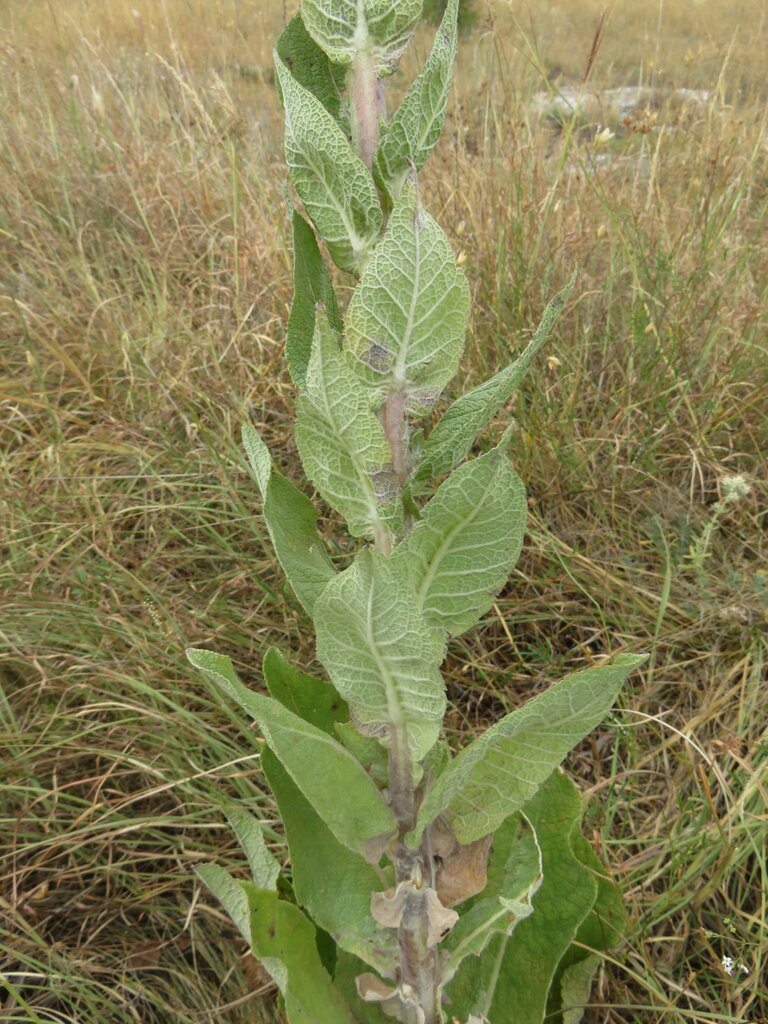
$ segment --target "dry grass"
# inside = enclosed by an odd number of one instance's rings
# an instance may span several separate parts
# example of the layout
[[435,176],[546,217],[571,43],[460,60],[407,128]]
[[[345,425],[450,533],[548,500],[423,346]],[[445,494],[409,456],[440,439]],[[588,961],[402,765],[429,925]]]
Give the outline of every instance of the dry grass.
[[[273,995],[191,870],[202,859],[239,863],[219,809],[233,795],[272,815],[247,725],[191,676],[181,653],[187,642],[212,643],[232,654],[255,684],[264,644],[275,641],[305,666],[314,657],[310,635],[275,566],[237,439],[240,420],[252,413],[293,472],[292,396],[280,354],[291,281],[282,193],[281,127],[268,58],[283,16],[279,5],[191,0],[60,0],[54,5],[13,0],[0,11],[0,274],[1,430],[0,725],[4,754],[0,788],[0,1008],[3,1021],[192,1024],[274,1019]],[[521,347],[547,300],[579,265],[578,295],[516,403],[515,460],[532,496],[528,544],[511,585],[476,633],[452,644],[448,666],[452,733],[459,739],[561,674],[608,649],[652,650],[654,657],[605,727],[579,750],[570,767],[592,794],[587,826],[624,885],[630,916],[626,945],[601,975],[592,1022],[755,1022],[768,1015],[768,811],[766,493],[768,399],[765,234],[768,178],[763,67],[767,14],[759,0],[734,6],[711,0],[613,5],[590,86],[653,85],[653,100],[619,120],[605,107],[598,118],[616,133],[600,142],[593,113],[554,123],[533,113],[531,94],[576,85],[583,75],[602,4],[581,0],[562,6],[495,5],[463,44],[448,131],[423,180],[427,201],[464,254],[475,302],[465,377],[475,382]],[[717,521],[704,557],[690,558],[729,473],[748,477],[753,491]],[[728,978],[719,965],[722,955],[743,956],[751,974]],[[702,105],[676,100],[675,87],[711,89]],[[395,89],[429,44],[425,33]]]

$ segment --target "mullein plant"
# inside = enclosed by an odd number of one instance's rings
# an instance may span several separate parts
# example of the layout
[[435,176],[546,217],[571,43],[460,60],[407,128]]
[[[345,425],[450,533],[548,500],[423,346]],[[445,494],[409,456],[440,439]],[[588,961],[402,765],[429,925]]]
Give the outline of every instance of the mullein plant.
[[[256,721],[262,738],[261,761],[284,827],[289,856],[285,873],[266,846],[260,822],[238,805],[227,813],[250,866],[252,881],[236,879],[214,864],[198,869],[279,989],[282,1008],[290,1024],[486,1022],[493,1024],[576,1024],[603,952],[618,940],[623,918],[618,894],[579,828],[583,810],[579,791],[559,766],[570,750],[606,716],[627,676],[645,658],[625,653],[574,672],[455,751],[441,734],[447,696],[440,670],[448,639],[466,632],[488,611],[519,557],[526,521],[525,490],[507,455],[509,428],[494,445],[484,437],[512,396],[567,301],[570,286],[553,299],[536,334],[513,363],[453,402],[427,433],[437,399],[459,369],[470,311],[470,291],[443,231],[422,205],[417,176],[442,131],[457,40],[458,0],[450,0],[425,64],[392,116],[387,116],[384,87],[419,23],[422,0],[305,0],[277,43],[276,75],[285,115],[285,155],[290,170],[295,292],[287,327],[286,358],[296,390],[296,441],[304,472],[319,496],[345,521],[354,555],[340,572],[317,529],[318,513],[307,495],[277,469],[257,430],[244,426],[244,443],[263,501],[263,514],[278,559],[315,632],[317,656],[331,682],[305,674],[276,649],[267,650],[262,669],[269,696],[246,688],[225,655],[192,648],[189,660]],[[335,296],[329,259],[354,287],[344,315]]]

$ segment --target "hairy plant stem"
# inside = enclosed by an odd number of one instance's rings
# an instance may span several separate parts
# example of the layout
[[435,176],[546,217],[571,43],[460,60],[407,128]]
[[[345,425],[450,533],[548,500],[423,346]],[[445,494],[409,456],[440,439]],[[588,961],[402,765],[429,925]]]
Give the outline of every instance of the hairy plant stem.
[[423,846],[414,851],[405,844],[405,836],[414,827],[416,810],[412,760],[406,728],[392,728],[390,735],[389,762],[389,789],[391,805],[399,824],[399,833],[393,856],[397,884],[405,886],[405,894],[402,917],[398,931],[398,981],[402,995],[408,1000],[403,1008],[404,1024],[439,1024],[439,988],[440,978],[437,946],[429,943],[429,915],[428,892],[431,881]]
[[[399,833],[392,855],[397,883],[404,885],[406,891],[401,922],[398,929],[399,962],[397,979],[404,1002],[403,1011],[405,1024],[439,1024],[439,965],[436,945],[429,942],[429,914],[428,895],[430,872],[424,851],[408,848],[404,837],[414,827],[416,810],[413,764],[406,728],[392,727],[390,734],[389,763],[389,800],[399,825]],[[374,60],[367,47],[363,46],[356,54],[349,77],[353,147],[370,170],[379,137],[379,120],[384,108],[383,90],[377,74]],[[392,454],[392,464],[399,486],[402,490],[410,470],[406,393],[402,391],[389,393],[379,414]],[[375,538],[377,548],[387,555],[391,553],[393,537],[388,533]]]
[[365,48],[357,51],[350,74],[351,123],[353,145],[358,155],[370,170],[373,164],[373,157],[378,144],[379,134],[379,117],[382,104],[382,88],[377,74],[375,60],[369,49]]
[[392,452],[393,466],[400,488],[402,488],[411,470],[409,455],[408,441],[407,398],[405,391],[390,392],[385,400],[382,409],[382,418],[383,428]]

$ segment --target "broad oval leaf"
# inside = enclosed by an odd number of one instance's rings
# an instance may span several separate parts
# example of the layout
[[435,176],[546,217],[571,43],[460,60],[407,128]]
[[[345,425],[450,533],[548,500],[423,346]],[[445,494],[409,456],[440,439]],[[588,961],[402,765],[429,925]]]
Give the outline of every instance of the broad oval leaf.
[[308,31],[332,60],[348,67],[352,65],[356,52],[370,51],[374,56],[381,76],[392,71],[413,34],[422,12],[422,0],[301,0],[301,15]]
[[446,106],[457,45],[457,20],[459,0],[449,0],[424,68],[412,84],[402,102],[389,121],[382,127],[382,138],[374,158],[374,175],[394,198],[398,196],[411,168],[421,170],[444,127]]
[[520,553],[525,527],[527,510],[523,485],[500,446],[485,455],[462,465],[441,485],[422,511],[422,516],[414,529],[395,549],[393,558],[409,574],[417,599],[417,604],[429,624],[456,636],[470,627],[492,606],[494,595],[504,584]]
[[476,388],[464,394],[448,408],[429,435],[424,446],[420,462],[415,473],[415,480],[422,481],[440,476],[461,462],[470,451],[476,437],[487,426],[513,394],[524,378],[536,354],[547,340],[565,305],[575,282],[575,273],[567,286],[552,299],[546,308],[540,324],[529,344],[513,363]]
[[287,326],[285,357],[292,380],[298,388],[306,387],[306,375],[312,347],[318,304],[322,304],[331,327],[341,334],[343,325],[329,272],[321,253],[313,229],[295,209],[292,214],[294,258],[294,294]]
[[601,721],[612,705],[622,684],[630,672],[646,661],[648,656],[625,654],[614,658],[612,662],[573,673],[505,717],[472,742],[453,759],[428,794],[419,812],[415,831],[406,838],[417,843],[423,831],[438,815],[442,815],[460,842],[468,843],[495,831],[509,815],[521,809],[575,745]]
[[319,100],[299,84],[276,54],[276,70],[284,101],[285,119],[285,154],[293,184],[308,214],[325,243],[334,262],[345,271],[358,272],[367,259],[370,250],[378,239],[382,224],[382,213],[373,180],[365,165],[353,152],[341,129]]
[[515,1024],[540,1024],[547,1016],[547,1000],[559,963],[566,953],[595,902],[597,885],[594,878],[574,854],[573,846],[582,814],[582,803],[576,787],[563,773],[555,770],[524,810],[535,831],[542,855],[542,883],[534,897],[534,912],[519,923],[511,934],[493,937],[481,957],[467,957],[446,989],[451,1009],[463,1021],[471,1012],[493,1024],[508,1024],[510,1006],[515,1007]]
[[341,352],[333,332],[324,316],[317,316],[311,360],[307,371],[306,392],[300,395],[297,402],[296,440],[306,475],[329,504],[346,519],[350,533],[354,536],[374,537],[390,530],[396,532],[401,521],[402,509],[392,462],[392,453],[381,425],[370,407],[370,399]]
[[187,658],[241,705],[258,723],[266,741],[311,805],[341,843],[375,863],[380,857],[387,840],[397,829],[396,820],[374,783],[351,754],[328,734],[304,721],[274,700],[249,690],[238,678],[228,657],[204,650],[189,649]]
[[463,349],[470,308],[469,288],[464,274],[457,266],[448,240],[436,221],[422,210],[415,185],[408,183],[404,188],[390,218],[385,236],[375,250],[351,299],[347,315],[346,347],[357,359],[356,367],[362,380],[380,394],[390,391],[407,393],[413,411],[428,409],[456,371]]
[[414,761],[419,762],[436,742],[446,705],[444,685],[438,668],[443,656],[443,645],[430,631],[415,604],[413,592],[403,570],[375,551],[367,550],[358,555],[353,565],[329,584],[315,608],[318,657],[328,671],[337,690],[349,703],[353,720],[363,733],[388,738],[390,729],[407,731]]
[[271,540],[280,563],[301,604],[311,614],[316,600],[335,572],[316,526],[318,514],[309,498],[284,476],[274,469],[269,451],[255,429],[248,424],[242,427],[243,442],[264,501],[263,514]]

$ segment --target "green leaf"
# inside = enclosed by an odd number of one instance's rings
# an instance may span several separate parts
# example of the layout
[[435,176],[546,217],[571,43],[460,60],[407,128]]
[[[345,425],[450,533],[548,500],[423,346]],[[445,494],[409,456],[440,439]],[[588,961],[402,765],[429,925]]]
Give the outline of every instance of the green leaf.
[[626,923],[626,919],[621,894],[594,850],[581,833],[576,831],[571,839],[574,854],[590,873],[597,884],[597,897],[593,908],[580,925],[574,941],[560,962],[548,996],[548,1018],[555,1024],[578,1024],[589,1000],[593,978],[602,961],[601,952],[609,950],[620,942]]
[[443,130],[447,100],[450,88],[452,68],[457,48],[457,19],[459,0],[449,0],[424,69],[415,80],[391,120],[383,126],[381,141],[374,159],[374,174],[394,198],[398,196],[411,167],[421,170]]
[[429,624],[456,636],[467,629],[492,607],[494,595],[505,583],[520,553],[525,527],[527,510],[524,487],[504,453],[502,445],[490,452],[459,467],[440,487],[422,511],[422,517],[413,530],[396,548],[392,558],[408,573],[417,596],[417,604]]
[[541,1024],[546,1014],[548,994],[558,965],[595,901],[596,883],[590,872],[585,869],[573,852],[573,842],[582,813],[581,799],[573,783],[561,772],[555,771],[525,808],[525,813],[534,828],[542,853],[543,881],[534,898],[534,913],[519,923],[510,936],[500,936],[492,940],[481,957],[465,958],[455,978],[447,987],[451,1013],[464,1020],[470,1012],[485,1018],[492,1024],[508,1024],[510,1006],[515,1008],[515,1024]]
[[315,328],[316,307],[321,302],[332,328],[341,334],[343,323],[337,304],[330,276],[311,226],[294,210],[292,216],[294,259],[294,295],[287,326],[285,353],[289,372],[295,385],[300,388],[306,387],[306,376]]
[[326,733],[304,721],[274,700],[247,689],[238,678],[228,657],[204,650],[189,649],[186,654],[190,662],[233,698],[258,722],[265,739],[306,798],[341,843],[375,863],[379,860],[384,846],[397,827],[395,819],[376,786],[356,760],[343,746]]
[[407,730],[414,761],[420,761],[436,741],[446,706],[443,681],[438,668],[443,656],[442,645],[429,630],[415,604],[413,592],[402,569],[375,551],[368,550],[360,553],[351,567],[339,575],[329,584],[315,608],[318,657],[328,671],[337,690],[349,703],[353,720],[364,733],[387,738],[391,728]]
[[547,340],[567,301],[575,282],[575,273],[567,286],[552,299],[546,308],[541,323],[527,347],[513,363],[476,388],[464,394],[449,407],[427,438],[420,463],[415,472],[415,480],[422,481],[440,476],[462,461],[470,451],[475,438],[492,420],[509,400],[524,378],[536,354]]
[[562,1002],[562,1024],[579,1024],[583,1017],[585,1007],[589,1000],[594,976],[601,963],[602,959],[598,954],[590,954],[575,961],[563,971],[560,983],[560,998]]
[[355,757],[379,786],[386,786],[389,780],[387,752],[377,740],[361,734],[351,722],[336,723],[334,731],[342,743]]
[[300,718],[330,735],[334,734],[336,723],[347,721],[349,716],[347,705],[329,683],[309,675],[291,665],[277,648],[270,648],[264,657],[263,672],[271,696]]
[[535,895],[542,881],[542,857],[534,830],[520,815],[515,815],[506,820],[493,840],[494,854],[489,870],[488,882],[484,891],[470,906],[462,911],[459,921],[443,944],[446,958],[446,976],[450,978],[468,955],[480,956],[495,934],[511,935],[515,927],[535,910]]
[[271,540],[280,563],[301,604],[310,615],[316,600],[335,572],[316,527],[318,513],[307,496],[273,467],[269,451],[255,429],[248,424],[242,427],[243,443],[264,500],[263,514]]
[[277,898],[275,893],[256,890],[251,897],[252,905],[251,929],[254,955],[263,962],[279,962],[284,966],[285,976],[282,988],[289,1024],[355,1024],[355,1019],[323,966],[318,953],[315,928],[297,906]]
[[395,952],[395,936],[377,925],[370,913],[371,894],[382,887],[382,880],[377,870],[360,857],[343,846],[318,816],[271,751],[267,748],[262,755],[262,766],[277,803],[289,847],[293,888],[298,903],[305,908],[317,926],[328,932],[340,947],[353,953],[375,969],[389,977],[394,970]]
[[[622,684],[629,674],[646,660],[647,656],[626,654],[616,656],[610,663],[575,672],[508,715],[463,749],[448,766],[427,796],[419,812],[415,831],[406,838],[415,845],[425,828],[440,814],[444,817],[460,843],[468,843],[494,832],[509,815],[522,808],[572,748],[600,722],[611,707]],[[331,582],[316,606],[318,610],[342,578],[344,573]]]
[[464,274],[457,266],[447,238],[435,220],[421,208],[416,188],[410,182],[404,188],[390,218],[385,236],[375,250],[351,299],[347,315],[346,347],[357,359],[356,368],[361,379],[379,394],[390,391],[407,393],[413,410],[428,409],[455,373],[462,353],[470,309],[469,288]]
[[339,114],[340,98],[345,89],[345,73],[344,69],[330,61],[327,55],[315,42],[307,31],[300,15],[295,15],[288,24],[280,36],[276,48],[278,54],[298,82],[318,99],[333,118],[337,119]]
[[421,16],[422,0],[301,0],[301,14],[308,31],[333,61],[350,68],[358,51],[370,51],[374,56],[380,75],[389,73],[393,70],[412,35]]
[[381,425],[371,410],[369,397],[348,364],[325,317],[316,320],[314,341],[306,382],[306,392],[298,396],[297,409],[296,441],[306,474],[326,501],[347,520],[349,532],[354,536],[374,537],[390,530],[397,531],[402,520],[402,505],[399,500],[397,482],[392,466],[392,453]]
[[285,107],[285,154],[294,187],[314,225],[325,242],[335,263],[344,270],[358,272],[379,236],[382,224],[382,213],[373,180],[365,165],[354,153],[341,129],[319,100],[296,81],[277,56],[276,67]]
[[251,946],[251,932],[250,907],[247,893],[242,882],[236,879],[220,866],[215,864],[204,864],[195,869],[197,875],[219,901],[246,942]]
[[233,804],[226,808],[226,815],[248,860],[254,884],[261,889],[276,891],[281,868],[279,863],[266,846],[261,825],[255,817],[237,805]]

